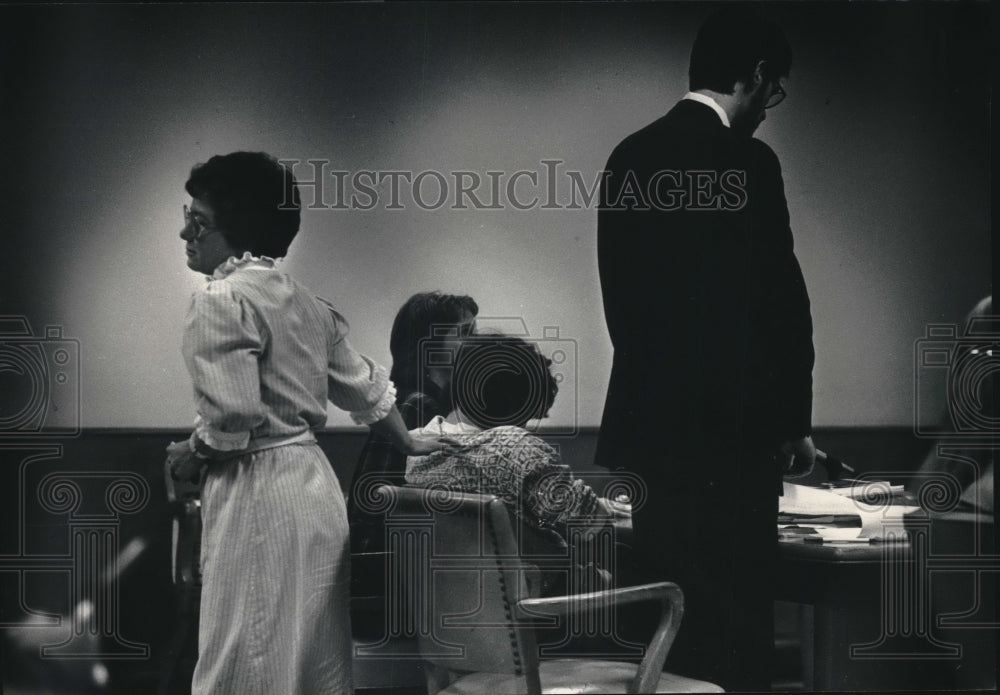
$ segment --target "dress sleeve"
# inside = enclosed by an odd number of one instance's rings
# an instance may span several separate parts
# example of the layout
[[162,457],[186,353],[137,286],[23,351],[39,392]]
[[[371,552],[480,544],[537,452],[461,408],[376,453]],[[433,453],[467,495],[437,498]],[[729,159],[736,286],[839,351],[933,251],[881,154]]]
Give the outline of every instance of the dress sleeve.
[[379,421],[388,415],[395,402],[396,390],[385,369],[366,356],[358,352],[351,346],[346,337],[349,330],[347,320],[324,301],[330,311],[335,325],[334,334],[330,341],[328,365],[328,398],[334,405],[349,412],[354,423],[366,425]]
[[197,437],[215,450],[230,451],[246,448],[252,430],[264,421],[265,413],[260,394],[259,357],[262,350],[262,339],[253,310],[245,301],[224,287],[219,289],[211,285],[205,290],[194,295],[185,322],[183,350],[186,365],[193,382],[197,412],[196,431]]
[[520,480],[519,497],[523,510],[543,524],[567,524],[571,522],[589,522],[600,516],[598,497],[592,488],[579,479],[573,478],[570,468],[560,462],[558,451],[538,437],[515,427],[500,427],[493,430],[498,458],[515,473],[508,477]]
[[573,478],[568,466],[549,460],[539,460],[522,483],[523,497],[530,512],[537,518],[549,524],[568,524],[572,522],[592,522],[602,516],[597,495],[592,488],[581,480]]

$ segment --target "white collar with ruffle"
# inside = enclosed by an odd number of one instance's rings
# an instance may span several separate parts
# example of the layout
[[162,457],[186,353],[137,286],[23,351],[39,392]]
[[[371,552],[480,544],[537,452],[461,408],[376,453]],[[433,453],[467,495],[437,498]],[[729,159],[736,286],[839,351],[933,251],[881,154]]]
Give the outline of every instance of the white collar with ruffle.
[[268,256],[254,256],[248,250],[240,257],[232,256],[218,266],[213,272],[211,278],[214,279],[221,279],[229,275],[238,269],[243,267],[269,269],[275,269],[276,259]]

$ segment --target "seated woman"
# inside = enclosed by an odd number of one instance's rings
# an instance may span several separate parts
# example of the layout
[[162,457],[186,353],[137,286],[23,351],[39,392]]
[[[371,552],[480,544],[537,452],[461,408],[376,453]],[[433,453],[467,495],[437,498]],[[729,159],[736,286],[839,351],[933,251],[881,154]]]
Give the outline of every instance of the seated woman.
[[[449,373],[428,363],[423,349],[431,343],[444,350],[457,349],[458,341],[474,331],[478,306],[472,297],[434,292],[415,293],[397,312],[391,331],[390,340],[392,367],[389,375],[396,387],[396,404],[407,428],[412,430],[436,415],[445,415],[451,410]],[[362,499],[381,482],[402,483],[406,462],[405,457],[385,438],[373,431],[366,442],[353,477],[348,502],[348,518],[351,525],[352,553],[381,552],[384,544],[381,516],[366,513]]]
[[[455,350],[460,339],[474,331],[478,306],[470,296],[434,292],[415,293],[404,303],[395,316],[390,337],[390,350],[393,362],[389,377],[396,386],[396,404],[407,429],[412,429],[428,419],[451,411],[449,373],[425,360],[425,348]],[[347,503],[352,559],[351,594],[352,627],[356,637],[377,639],[381,637],[386,624],[386,571],[384,515],[365,504],[379,485],[385,483],[403,485],[406,459],[386,437],[372,431],[365,444],[351,482]]]
[[[454,366],[453,391],[454,410],[448,420],[438,414],[423,427],[410,432],[416,438],[438,438],[444,436],[456,443],[447,450],[407,459],[406,482],[412,485],[443,487],[455,491],[495,495],[506,503],[522,527],[522,555],[566,555],[571,525],[590,530],[606,526],[626,514],[623,508],[597,495],[589,485],[573,477],[570,468],[561,462],[557,450],[524,428],[530,421],[546,417],[559,387],[550,369],[551,361],[539,352],[537,345],[513,336],[472,336],[461,343]],[[611,576],[599,568],[574,567],[567,585],[567,572],[542,573],[541,595],[604,588]]]

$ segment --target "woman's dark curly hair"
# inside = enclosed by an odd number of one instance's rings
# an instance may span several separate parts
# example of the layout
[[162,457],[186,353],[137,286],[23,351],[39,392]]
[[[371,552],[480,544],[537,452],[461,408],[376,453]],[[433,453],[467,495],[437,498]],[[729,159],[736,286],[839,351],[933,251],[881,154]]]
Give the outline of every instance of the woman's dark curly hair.
[[525,426],[529,420],[540,419],[547,416],[558,391],[558,382],[552,371],[552,360],[542,354],[537,343],[527,341],[520,337],[500,334],[478,334],[463,340],[457,352],[452,383],[452,398],[466,420],[483,429],[501,426]]
[[296,182],[291,170],[281,164],[272,156],[262,152],[235,152],[230,154],[213,156],[205,163],[195,165],[185,186],[188,194],[209,204],[215,214],[215,224],[231,246],[241,251],[276,258],[285,256],[300,226],[300,200]]

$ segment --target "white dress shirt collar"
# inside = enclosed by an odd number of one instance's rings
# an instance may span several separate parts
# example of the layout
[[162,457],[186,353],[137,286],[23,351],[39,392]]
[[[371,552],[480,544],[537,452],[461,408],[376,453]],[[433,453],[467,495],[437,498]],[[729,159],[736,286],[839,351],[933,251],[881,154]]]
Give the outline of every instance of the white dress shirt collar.
[[729,119],[726,113],[716,101],[711,97],[695,92],[689,92],[684,95],[683,99],[696,101],[708,106],[716,111],[725,127],[730,127]]

